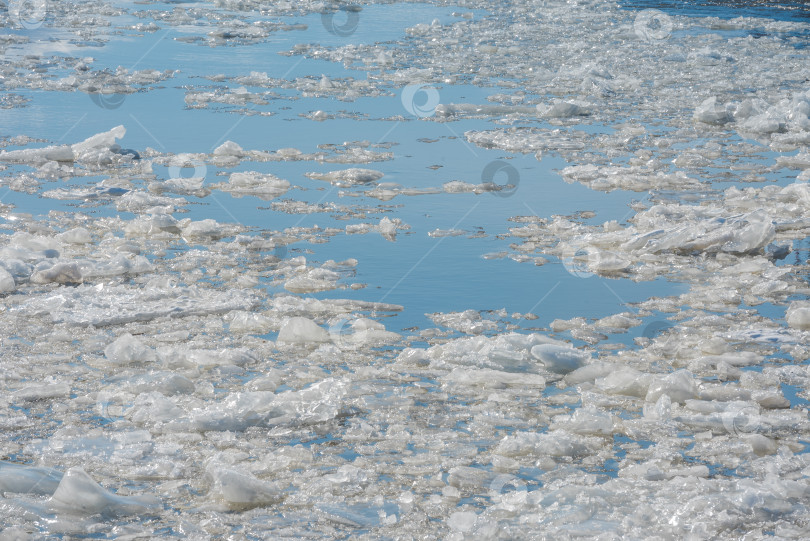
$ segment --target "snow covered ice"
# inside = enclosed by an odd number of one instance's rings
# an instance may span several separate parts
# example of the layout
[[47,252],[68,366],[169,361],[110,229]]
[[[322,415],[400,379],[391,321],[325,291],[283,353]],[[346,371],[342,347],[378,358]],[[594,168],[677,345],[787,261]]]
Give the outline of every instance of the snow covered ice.
[[807,282],[810,251],[810,29],[804,4],[727,3],[662,10],[648,2],[490,0],[330,3],[219,0],[214,2],[11,2],[0,13],[0,385],[0,539],[96,538],[627,539],[805,539],[810,537],[810,289]]

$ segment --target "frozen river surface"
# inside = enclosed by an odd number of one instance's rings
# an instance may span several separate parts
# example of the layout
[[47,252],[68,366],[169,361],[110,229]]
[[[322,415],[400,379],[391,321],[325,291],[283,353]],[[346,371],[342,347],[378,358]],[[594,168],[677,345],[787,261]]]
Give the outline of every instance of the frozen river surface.
[[804,3],[636,2],[620,5],[600,0],[360,2],[217,0],[213,2],[74,2],[8,0],[0,9],[0,539],[312,539],[742,539],[810,537],[810,242],[810,19]]

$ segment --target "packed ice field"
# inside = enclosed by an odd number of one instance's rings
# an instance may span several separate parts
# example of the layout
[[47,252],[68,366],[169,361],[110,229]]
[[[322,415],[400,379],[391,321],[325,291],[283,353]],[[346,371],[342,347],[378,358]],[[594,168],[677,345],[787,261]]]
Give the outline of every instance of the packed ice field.
[[810,284],[810,56],[808,7],[798,3],[712,11],[624,6],[601,0],[358,2],[219,0],[212,2],[10,2],[0,5],[0,491],[0,539],[575,539],[806,539],[810,537]]

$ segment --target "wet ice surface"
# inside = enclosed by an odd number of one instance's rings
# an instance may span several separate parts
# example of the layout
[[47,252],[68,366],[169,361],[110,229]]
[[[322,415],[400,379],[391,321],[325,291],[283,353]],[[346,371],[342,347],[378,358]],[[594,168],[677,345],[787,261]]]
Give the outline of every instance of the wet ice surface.
[[0,340],[3,392],[0,396],[0,525],[8,538],[453,538],[808,538],[809,506],[810,309],[807,265],[810,198],[810,68],[804,18],[744,9],[732,16],[638,9],[602,2],[361,3],[339,9],[324,2],[222,2],[206,3],[11,3],[3,10],[0,157]]

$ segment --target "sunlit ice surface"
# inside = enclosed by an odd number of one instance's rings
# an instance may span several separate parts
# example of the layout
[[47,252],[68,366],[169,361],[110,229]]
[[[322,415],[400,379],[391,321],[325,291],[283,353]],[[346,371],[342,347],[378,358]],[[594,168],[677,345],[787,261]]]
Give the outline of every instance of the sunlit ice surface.
[[808,249],[810,197],[810,72],[807,4],[800,2],[435,1],[431,2],[56,2],[13,0],[0,5],[0,379],[0,526],[3,539],[116,538],[620,539],[807,538],[810,512]]

